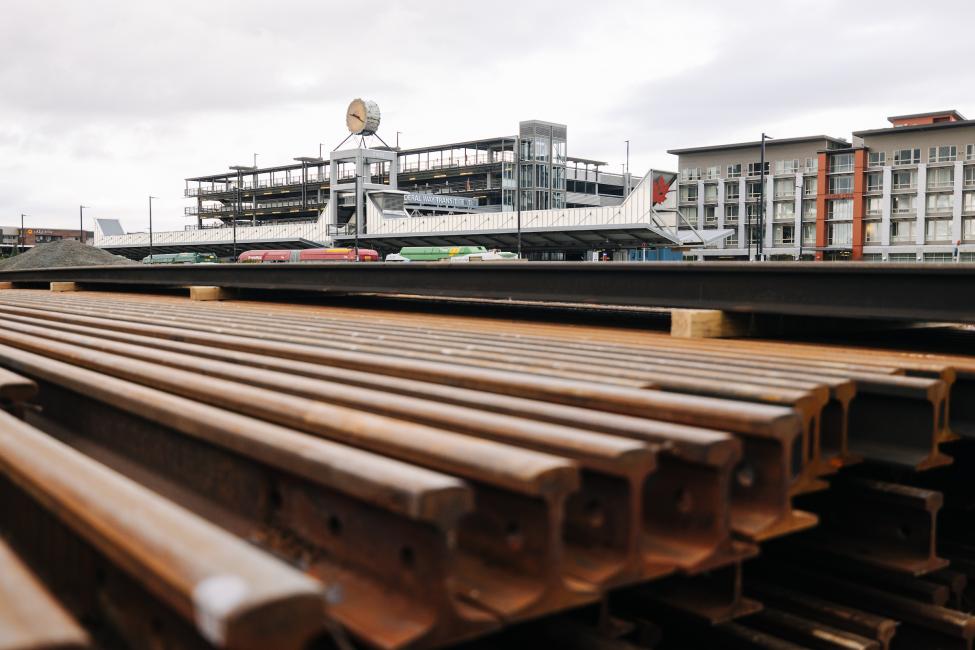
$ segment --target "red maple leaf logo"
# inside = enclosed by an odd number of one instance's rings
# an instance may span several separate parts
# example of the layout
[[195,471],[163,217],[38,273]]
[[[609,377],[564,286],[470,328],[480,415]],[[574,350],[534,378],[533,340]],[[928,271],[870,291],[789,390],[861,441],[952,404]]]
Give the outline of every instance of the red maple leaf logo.
[[662,203],[666,200],[669,191],[670,185],[663,176],[658,176],[654,181],[652,187],[652,198],[653,206]]

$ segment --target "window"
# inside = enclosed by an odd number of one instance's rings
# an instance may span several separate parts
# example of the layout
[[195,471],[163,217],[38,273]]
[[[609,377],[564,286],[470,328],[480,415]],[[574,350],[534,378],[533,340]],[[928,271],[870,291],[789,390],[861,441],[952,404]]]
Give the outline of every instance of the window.
[[552,171],[552,189],[564,190],[566,182],[565,178],[566,168],[559,166],[553,166]]
[[963,195],[963,199],[962,210],[966,213],[975,212],[975,192],[965,192]]
[[564,165],[566,162],[566,142],[562,140],[553,140],[553,162],[559,165]]
[[975,144],[967,144],[966,147],[966,160],[975,160]]
[[882,213],[882,203],[883,199],[880,197],[871,197],[866,199],[866,206],[865,211],[867,216],[880,216]]
[[916,221],[912,219],[910,220],[895,220],[891,221],[891,243],[897,242],[902,243],[915,241],[915,231]]
[[761,181],[748,181],[746,185],[748,199],[756,199],[761,197],[762,189],[762,185]]
[[890,253],[888,257],[888,262],[907,263],[917,263],[916,253]]
[[787,178],[775,179],[774,184],[774,194],[776,198],[782,198],[793,197],[795,194],[795,178],[793,177]]
[[949,263],[953,262],[953,257],[952,253],[924,253],[923,257],[923,261],[927,263]]
[[916,195],[910,194],[906,194],[904,195],[896,195],[892,196],[892,214],[903,214],[916,212]]
[[949,188],[953,187],[954,173],[954,167],[936,167],[927,169],[927,190]]
[[848,220],[853,218],[853,200],[845,199],[843,200],[833,200],[828,202],[828,214],[827,216],[829,220]]
[[902,165],[919,164],[920,160],[920,148],[916,148],[912,149],[905,149],[894,151],[894,165]]
[[928,214],[943,213],[951,213],[953,205],[953,194],[947,193],[937,193],[926,195],[926,211]]
[[696,202],[698,197],[698,187],[696,184],[680,185],[680,201],[685,202]]
[[688,181],[695,180],[699,180],[701,176],[701,172],[700,168],[687,168],[681,171],[681,180]]
[[817,202],[806,200],[802,202],[802,220],[806,221],[809,220],[815,220],[817,215]]
[[851,245],[852,241],[852,222],[843,222],[841,223],[832,223],[828,224],[828,244],[835,246]]
[[704,175],[704,179],[711,180],[719,178],[719,172],[717,166],[711,166],[705,169]]
[[737,178],[741,176],[742,166],[741,168],[741,163],[735,163],[727,166],[727,178]]
[[816,245],[816,225],[813,223],[804,223],[802,226],[802,243],[805,245]]
[[550,188],[549,175],[549,167],[546,165],[536,165],[536,187],[543,188]]
[[783,201],[781,202],[776,202],[774,206],[774,219],[777,220],[785,220],[783,219],[793,220],[795,215],[795,203],[792,201]]
[[547,162],[549,158],[549,143],[546,139],[540,138],[536,138],[534,142],[534,159],[543,162]]
[[740,187],[738,181],[730,182],[725,184],[725,201],[738,201],[740,194]]
[[957,157],[957,147],[954,145],[942,145],[942,146],[929,147],[929,162],[948,162],[955,161]]
[[[748,168],[747,170],[748,176],[758,176],[762,174],[762,167],[760,162],[754,162],[748,164]],[[767,160],[764,165],[764,173],[768,175],[769,169],[769,164],[770,164]]]
[[862,255],[862,261],[867,262],[883,262],[883,254],[878,253],[874,253],[866,254],[866,253]]
[[807,197],[814,196],[817,194],[817,190],[818,180],[816,177],[804,177],[803,188],[803,195]]
[[725,225],[733,225],[738,223],[739,210],[739,206],[736,204],[725,204]]
[[875,221],[864,222],[864,239],[865,243],[875,243],[880,241],[880,223]]
[[789,174],[793,174],[797,172],[799,167],[799,160],[779,160],[775,162],[775,175]]
[[760,205],[756,203],[746,204],[746,216],[749,222],[754,222],[758,219],[760,212]]
[[737,233],[733,233],[726,238],[725,237],[724,243],[726,248],[733,248],[737,247],[738,243],[738,238]]
[[829,176],[829,193],[834,194],[845,194],[852,193],[853,189],[853,177],[849,175],[843,175],[839,176]]
[[813,173],[818,172],[818,157],[811,158],[805,158],[805,171],[808,173]]
[[968,240],[975,240],[975,218],[967,218],[962,220],[962,235],[963,239]]
[[843,154],[835,154],[830,157],[830,164],[829,169],[830,173],[843,172],[848,172],[853,171],[854,155],[851,153],[845,153]]
[[926,242],[943,242],[950,241],[951,233],[951,220],[942,219],[938,220],[926,220]]
[[910,189],[916,189],[916,170],[899,170],[892,172],[892,187],[895,190]]
[[975,166],[966,166],[964,169],[964,173],[963,182],[965,187],[975,187]]
[[776,224],[773,228],[773,237],[774,245],[781,246],[790,246],[795,244],[795,229],[794,225],[788,224]]
[[878,192],[882,191],[882,184],[883,178],[882,173],[876,172],[872,173],[866,174],[866,192]]
[[705,226],[716,226],[718,222],[715,206],[704,206],[704,220]]
[[713,183],[709,183],[704,186],[704,201],[708,203],[713,203],[717,202],[718,198],[718,189],[717,184]]
[[680,211],[687,223],[695,227],[699,226],[698,221],[698,212],[696,207],[682,207]]
[[756,244],[759,240],[760,230],[757,226],[750,226],[746,229],[748,230],[749,240],[752,244]]
[[885,165],[886,161],[886,152],[874,152],[872,151],[868,153],[868,166],[873,167],[881,167]]

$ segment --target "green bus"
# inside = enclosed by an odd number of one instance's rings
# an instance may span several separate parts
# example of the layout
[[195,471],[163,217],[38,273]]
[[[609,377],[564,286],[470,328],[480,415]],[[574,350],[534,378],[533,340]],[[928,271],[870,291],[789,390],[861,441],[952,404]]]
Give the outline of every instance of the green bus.
[[176,253],[174,254],[156,254],[146,257],[141,260],[143,264],[187,264],[210,263],[218,263],[218,257],[211,253]]
[[397,253],[391,254],[386,257],[386,261],[409,262],[440,261],[446,260],[465,261],[472,259],[485,260],[498,260],[517,259],[517,253],[489,250],[483,246],[430,246],[428,247],[404,247]]

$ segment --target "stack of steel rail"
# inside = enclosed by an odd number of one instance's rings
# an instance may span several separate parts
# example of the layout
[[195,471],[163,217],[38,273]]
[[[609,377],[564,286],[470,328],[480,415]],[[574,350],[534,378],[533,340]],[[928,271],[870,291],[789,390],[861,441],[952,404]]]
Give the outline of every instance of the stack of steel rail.
[[971,648],[975,630],[967,579],[975,577],[975,528],[967,519],[975,495],[964,479],[975,454],[964,437],[975,436],[975,357],[769,341],[683,340],[651,332],[346,308],[241,302],[199,303],[169,296],[5,290],[0,299],[0,566],[0,648],[84,647],[440,647],[463,643],[478,647],[721,648]]

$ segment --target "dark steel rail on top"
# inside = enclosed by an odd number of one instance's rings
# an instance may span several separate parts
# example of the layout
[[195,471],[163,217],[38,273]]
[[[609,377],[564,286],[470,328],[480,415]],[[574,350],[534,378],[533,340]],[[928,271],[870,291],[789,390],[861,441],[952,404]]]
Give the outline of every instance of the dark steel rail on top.
[[476,262],[463,264],[437,263],[337,263],[262,265],[98,266],[0,272],[0,280],[21,283],[68,281],[91,284],[159,286],[212,285],[230,288],[311,291],[550,302],[562,302],[639,307],[678,307],[789,315],[927,321],[975,322],[975,264],[787,263],[710,262],[691,263]]

